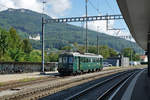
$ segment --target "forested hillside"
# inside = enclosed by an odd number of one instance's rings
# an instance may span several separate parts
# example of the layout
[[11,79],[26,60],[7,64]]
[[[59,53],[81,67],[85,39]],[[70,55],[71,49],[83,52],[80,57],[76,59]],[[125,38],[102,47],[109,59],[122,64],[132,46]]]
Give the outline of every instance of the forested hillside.
[[[0,12],[0,26],[3,28],[7,29],[7,30],[13,27],[19,32],[17,32],[24,40],[24,38],[28,38],[29,35],[35,36],[38,34],[42,35],[41,34],[41,14],[39,13],[24,9],[20,9],[16,10],[14,9],[10,9],[5,11]],[[46,34],[45,39],[45,44],[47,49],[50,48],[55,48],[59,49],[67,45],[74,44],[72,43],[76,42],[80,45],[84,45],[85,43],[85,29],[79,27],[64,23],[64,24],[55,23],[51,23],[46,25],[46,29],[45,34]],[[118,51],[121,51],[123,48],[130,47],[134,48],[136,52],[140,52],[141,50],[137,44],[126,40],[104,34],[105,33],[98,33],[99,35],[100,40],[99,43],[101,45],[107,45],[111,48],[113,48]],[[96,40],[97,32],[89,30],[88,31],[88,39],[89,45],[94,45],[96,44]],[[35,41],[31,40],[32,46],[32,47],[36,49],[40,49],[41,48],[41,44],[40,41]],[[45,15],[46,18],[52,18],[50,17]]]

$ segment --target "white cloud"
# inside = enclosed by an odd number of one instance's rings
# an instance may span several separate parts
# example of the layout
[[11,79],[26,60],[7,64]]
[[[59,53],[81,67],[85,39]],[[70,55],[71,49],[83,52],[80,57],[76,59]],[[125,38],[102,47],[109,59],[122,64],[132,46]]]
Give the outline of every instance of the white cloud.
[[[106,29],[106,20],[101,20],[103,21],[96,21],[88,22],[88,28],[92,30],[99,31],[97,32],[102,32],[110,35],[114,35],[115,31],[109,30]],[[112,29],[114,24],[114,23],[113,19],[112,21],[109,21],[109,28]]]
[[[107,26],[106,28],[107,24],[106,20],[102,20],[100,21],[94,21],[88,22],[88,29],[96,31],[103,33],[105,33],[109,35],[115,36],[129,40],[134,41],[135,41],[132,37],[130,40],[129,36],[131,36],[130,32],[126,30],[107,30]],[[110,29],[114,29],[114,27],[115,21],[113,20],[108,21],[109,25],[108,23],[108,28]],[[84,26],[85,28],[85,25]]]
[[[13,8],[17,9],[22,8],[28,9],[39,12],[41,13],[42,11],[42,5],[43,7],[42,2],[43,0],[0,0],[0,10],[5,10],[6,8],[6,7],[10,8]],[[47,2],[46,7],[46,13],[50,15],[56,16],[61,15],[67,10],[70,8],[71,8],[71,4],[70,0],[45,0]],[[6,6],[5,8],[4,6],[5,6]]]
[[51,10],[54,12],[52,13],[59,14],[63,14],[61,13],[65,11],[70,8],[71,8],[71,4],[70,0],[48,0],[47,4],[48,2],[48,6],[49,5],[53,8]]

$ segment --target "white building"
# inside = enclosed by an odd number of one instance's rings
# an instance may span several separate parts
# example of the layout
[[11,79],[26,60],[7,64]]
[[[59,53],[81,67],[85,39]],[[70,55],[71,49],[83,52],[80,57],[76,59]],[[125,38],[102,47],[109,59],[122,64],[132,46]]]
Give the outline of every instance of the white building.
[[29,39],[34,40],[38,40],[36,41],[40,40],[40,34],[36,35],[38,36],[31,36],[30,34]]
[[141,57],[140,55],[141,62],[148,62],[148,59],[146,55],[142,55]]

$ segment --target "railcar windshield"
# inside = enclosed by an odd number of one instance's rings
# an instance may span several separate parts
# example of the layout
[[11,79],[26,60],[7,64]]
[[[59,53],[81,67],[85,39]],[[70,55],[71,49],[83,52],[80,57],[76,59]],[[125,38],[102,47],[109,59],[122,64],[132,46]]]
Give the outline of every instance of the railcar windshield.
[[67,63],[68,62],[67,57],[63,57],[63,63]]
[[63,64],[67,63],[71,63],[69,64],[73,63],[73,57],[71,56],[62,56],[60,57],[59,58],[59,63],[65,63]]
[[59,57],[59,63],[62,63],[62,57]]
[[73,63],[73,57],[69,57],[68,61],[69,59],[69,63]]

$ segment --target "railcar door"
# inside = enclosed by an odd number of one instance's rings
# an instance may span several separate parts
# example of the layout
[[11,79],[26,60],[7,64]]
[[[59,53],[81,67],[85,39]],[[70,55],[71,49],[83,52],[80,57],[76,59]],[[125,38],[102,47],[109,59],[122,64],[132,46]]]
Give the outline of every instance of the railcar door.
[[80,57],[78,57],[76,58],[77,64],[77,70],[80,70]]
[[78,63],[78,68],[80,71],[80,57],[78,57],[79,63],[78,61],[79,65]]

